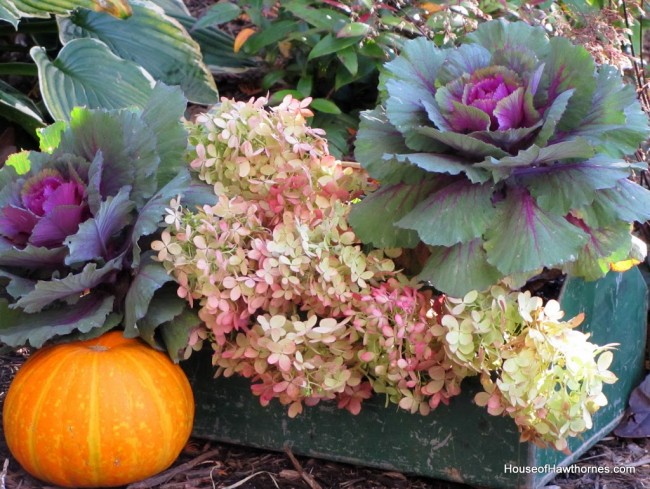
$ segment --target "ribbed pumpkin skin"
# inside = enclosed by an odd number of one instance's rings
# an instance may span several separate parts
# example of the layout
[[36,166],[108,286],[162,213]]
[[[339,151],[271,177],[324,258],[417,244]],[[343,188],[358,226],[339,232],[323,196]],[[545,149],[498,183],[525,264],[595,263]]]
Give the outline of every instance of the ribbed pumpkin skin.
[[128,484],[151,476],[169,467],[177,457],[190,436],[194,413],[194,401],[189,383],[183,371],[164,354],[153,349],[138,340],[125,338],[116,330],[93,340],[46,347],[33,354],[18,372],[7,393],[3,411],[4,434],[10,451],[27,472],[44,481],[65,487],[107,487]]

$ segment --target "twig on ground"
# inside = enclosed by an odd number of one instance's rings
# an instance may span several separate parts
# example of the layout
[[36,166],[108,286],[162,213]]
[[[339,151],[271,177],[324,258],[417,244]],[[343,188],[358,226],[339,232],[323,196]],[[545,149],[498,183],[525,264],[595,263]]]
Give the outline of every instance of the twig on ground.
[[158,475],[142,481],[128,485],[126,489],[149,489],[165,483],[177,475],[184,472],[209,459],[219,454],[220,449],[214,449],[200,455],[193,459],[185,463],[172,468]]
[[296,470],[311,489],[322,489],[321,485],[314,479],[311,475],[304,471],[301,465],[294,455],[289,447],[285,447],[284,451],[287,455],[291,461],[293,465]]
[[6,489],[6,487],[5,483],[8,470],[9,463],[9,459],[7,457],[4,462],[2,471],[0,473],[0,489]]
[[[271,473],[266,471],[260,471],[254,473],[247,477],[231,485],[218,488],[221,489],[234,489],[244,484],[253,478],[259,475],[263,474],[267,474],[271,479],[277,488],[279,489],[277,482]],[[216,488],[216,486],[213,480],[213,487]]]

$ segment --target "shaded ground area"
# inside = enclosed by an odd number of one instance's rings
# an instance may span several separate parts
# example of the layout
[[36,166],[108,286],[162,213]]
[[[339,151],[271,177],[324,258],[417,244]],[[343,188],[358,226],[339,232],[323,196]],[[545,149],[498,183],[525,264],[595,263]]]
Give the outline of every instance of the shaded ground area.
[[[472,489],[468,486],[403,475],[399,473],[353,466],[304,457],[296,457],[291,453],[276,453],[192,439],[174,465],[168,470],[150,479],[131,485],[127,489],[147,489],[151,488],[174,489],[212,488],[225,489],[372,489]],[[612,436],[606,438],[592,449],[577,464],[584,467],[605,467],[610,469],[610,474],[577,474],[566,477],[558,477],[549,488],[574,489],[641,489],[650,488],[650,439],[624,440]],[[2,436],[0,440],[0,466],[5,465],[0,474],[0,489],[40,489],[48,487],[25,473],[10,455]],[[25,358],[27,352],[19,351],[0,354],[0,405],[4,399],[8,385]],[[614,474],[615,467],[634,467],[635,474]]]

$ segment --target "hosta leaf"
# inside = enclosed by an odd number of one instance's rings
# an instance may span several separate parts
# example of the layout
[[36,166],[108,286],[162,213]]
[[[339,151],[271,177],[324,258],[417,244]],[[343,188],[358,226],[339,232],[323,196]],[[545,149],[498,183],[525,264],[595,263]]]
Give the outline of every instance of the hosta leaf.
[[160,158],[160,164],[156,174],[158,187],[162,187],[175,177],[181,167],[185,166],[183,155],[187,147],[187,132],[181,122],[187,103],[181,91],[175,88],[158,83],[154,88],[151,98],[143,109],[142,118],[155,136],[157,153]]
[[36,314],[28,314],[16,309],[10,308],[6,300],[0,298],[0,341],[8,345],[16,347],[29,343],[33,348],[39,348],[47,341],[56,336],[66,335],[76,330],[86,332],[102,326],[113,308],[114,297],[97,294],[92,294],[82,298],[74,304],[54,310],[49,310]]
[[100,204],[99,210],[94,218],[88,219],[80,225],[77,233],[67,238],[65,242],[69,249],[69,253],[65,261],[67,265],[108,258],[107,254],[112,247],[109,245],[111,238],[122,231],[131,221],[131,212],[134,208],[134,203],[129,199],[130,187],[124,187],[116,196],[108,198]]
[[0,79],[0,116],[23,127],[28,133],[32,134],[39,128],[45,125],[43,118],[39,110],[29,97],[26,96],[5,82]]
[[360,125],[355,145],[355,158],[363,164],[364,168],[370,176],[385,184],[400,183],[398,182],[413,183],[421,180],[426,173],[418,169],[413,165],[405,164],[393,159],[388,155],[408,153],[409,149],[404,143],[403,137],[399,131],[388,122],[384,108],[379,107],[374,110],[362,112],[360,119]]
[[124,322],[125,336],[130,337],[136,337],[140,335],[138,328],[138,323],[147,313],[151,301],[156,291],[168,282],[173,281],[173,277],[166,272],[162,264],[153,260],[151,251],[142,256],[142,263],[135,278],[132,281],[125,299],[125,313]]
[[608,227],[597,229],[588,228],[582,225],[582,229],[587,233],[589,239],[586,245],[581,251],[576,262],[568,265],[565,270],[572,275],[578,276],[588,280],[595,280],[605,275],[610,269],[610,264],[627,258],[631,247],[630,227],[628,223],[620,221]]
[[365,243],[370,243],[379,248],[414,247],[418,244],[419,240],[417,232],[398,228],[395,223],[410,211],[433,191],[437,184],[426,180],[418,184],[411,185],[401,184],[387,185],[365,197],[360,203],[354,205],[350,214],[349,221],[357,236]]
[[43,47],[34,47],[29,52],[38,66],[40,88],[47,109],[55,120],[67,120],[74,106],[84,106],[88,108],[105,108],[110,109],[144,105],[150,96],[153,83],[151,77],[136,64],[118,57],[104,44],[94,39],[76,39],[68,43],[63,47],[54,61],[50,61]]
[[587,161],[538,167],[516,173],[521,182],[527,187],[541,208],[557,215],[566,215],[570,210],[579,208],[590,203],[594,200],[597,190],[615,187],[618,181],[625,178],[629,175],[629,170],[626,164],[615,161],[608,158],[600,156]]
[[[153,347],[158,348],[158,343],[155,337],[156,330],[164,323],[174,320],[187,306],[187,302],[183,299],[179,298],[175,291],[175,287],[165,287],[156,291],[150,303],[145,316],[138,321],[137,326],[138,336]],[[125,336],[131,333],[125,332]]]
[[487,262],[486,255],[481,245],[482,239],[477,239],[466,243],[461,243],[448,248],[442,247],[432,247],[430,257],[418,277],[421,281],[429,282],[437,289],[454,297],[462,297],[471,290],[484,290],[498,281],[501,275],[498,271]]
[[650,219],[650,191],[627,179],[623,179],[618,182],[617,187],[601,190],[597,192],[595,201],[608,211],[617,215],[619,219],[629,222],[637,221],[644,222]]
[[4,238],[0,237],[0,266],[21,268],[31,270],[37,270],[52,267],[58,267],[63,261],[67,253],[67,247],[61,247],[54,248],[36,247],[29,244],[22,249],[18,249]]
[[509,193],[504,201],[496,205],[498,213],[486,235],[485,247],[489,262],[505,275],[533,271],[539,268],[559,265],[576,260],[579,252],[586,243],[588,238],[586,234],[577,227],[570,224],[564,217],[543,211],[527,191],[520,189]]
[[175,362],[180,361],[183,357],[183,353],[188,344],[191,332],[195,329],[202,326],[202,322],[198,317],[196,311],[185,308],[178,317],[175,317],[172,321],[164,323],[159,327],[164,342],[171,359]]
[[132,186],[130,198],[140,207],[153,195],[157,187],[155,175],[159,162],[156,146],[157,140],[151,129],[146,125],[137,111],[109,111],[97,110],[93,111],[83,108],[77,108],[72,111],[69,128],[62,136],[61,143],[54,155],[69,153],[81,156],[88,161],[93,161],[100,150],[103,157],[103,172],[101,176],[101,194],[105,196],[117,194],[124,186]]
[[103,42],[117,55],[142,67],[156,80],[160,80],[169,85],[180,85],[188,99],[194,103],[205,104],[215,103],[218,98],[214,79],[202,59],[200,48],[179,22],[165,14],[162,8],[146,0],[130,0],[134,15],[124,20],[119,20],[109,15],[84,9],[76,10],[70,17],[59,19],[61,37],[64,44],[80,38],[94,38]]
[[123,256],[120,255],[98,268],[97,263],[88,263],[80,273],[71,273],[61,279],[39,280],[32,291],[16,302],[15,306],[21,308],[27,313],[35,313],[40,311],[46,306],[57,300],[69,300],[74,301],[88,291],[93,291],[98,285],[107,280],[111,275],[122,267]]
[[199,28],[194,28],[196,19],[187,13],[182,13],[167,1],[157,0],[153,3],[156,3],[164,8],[166,13],[176,19],[184,26],[186,30],[191,30],[193,39],[197,41],[200,46],[204,62],[212,73],[239,73],[257,66],[255,60],[248,56],[234,52],[234,41],[233,37],[215,27]]
[[22,16],[22,12],[17,9],[11,0],[0,0],[0,19],[9,23],[13,25],[16,29]]
[[422,242],[430,245],[451,246],[457,243],[470,241],[482,235],[485,231],[493,218],[495,213],[491,200],[494,190],[491,185],[475,185],[465,180],[461,180],[438,190],[423,201],[396,223],[397,227],[416,230]]
[[67,14],[78,8],[85,8],[108,13],[122,19],[131,16],[131,11],[130,2],[126,0],[82,0],[78,1],[60,0],[13,0],[7,3],[12,3],[21,11],[30,14],[43,14],[47,17],[50,13],[59,14]]

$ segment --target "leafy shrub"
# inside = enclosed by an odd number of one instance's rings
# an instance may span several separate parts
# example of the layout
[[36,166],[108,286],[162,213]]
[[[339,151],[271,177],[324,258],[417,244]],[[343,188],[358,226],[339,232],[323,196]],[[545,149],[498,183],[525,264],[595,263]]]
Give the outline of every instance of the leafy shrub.
[[[193,31],[194,39],[187,30],[195,21],[181,2],[167,1],[155,3],[145,0],[107,2],[58,0],[53,2],[5,2],[6,6],[0,13],[0,19],[12,24],[30,49],[29,54],[36,65],[26,62],[0,64],[0,75],[38,75],[41,95],[46,109],[54,120],[66,120],[75,106],[110,109],[144,105],[151,94],[155,80],[181,87],[187,99],[194,103],[209,104],[217,101],[217,93],[212,71],[250,65],[248,59],[233,53],[233,39],[220,31],[206,28]],[[47,114],[33,102],[40,102],[3,82],[0,86],[0,103],[5,117],[22,126],[33,136],[35,129],[44,126],[48,119]],[[18,54],[25,49],[13,42],[17,35],[9,29],[2,29],[5,48]],[[34,91],[31,83],[26,83],[26,91]],[[49,59],[53,52],[57,59]]]

